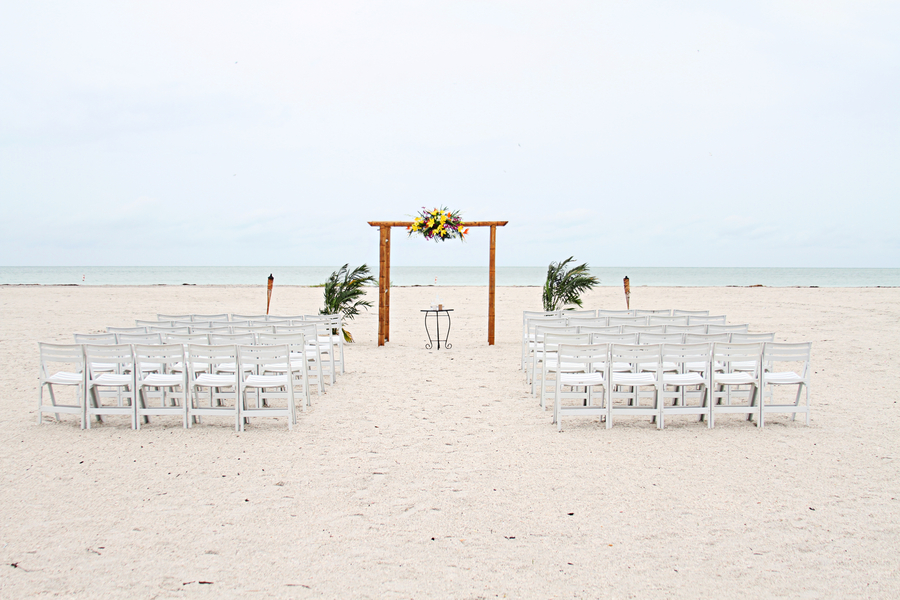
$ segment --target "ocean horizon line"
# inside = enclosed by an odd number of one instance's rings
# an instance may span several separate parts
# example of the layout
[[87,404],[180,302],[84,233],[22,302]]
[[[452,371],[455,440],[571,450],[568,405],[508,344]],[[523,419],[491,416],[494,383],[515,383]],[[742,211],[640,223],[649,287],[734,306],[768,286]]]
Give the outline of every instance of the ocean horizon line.
[[[0,267],[0,285],[111,286],[248,286],[265,285],[267,277],[272,273],[276,285],[320,286],[338,266],[257,266],[179,267],[175,266],[51,267],[33,267]],[[589,270],[598,278],[600,287],[622,287],[624,277],[628,276],[632,287],[682,287],[900,287],[900,268],[755,267],[594,267]],[[454,267],[443,266],[425,267],[393,265],[390,274],[392,287],[440,286],[488,286],[489,280],[488,266]],[[546,277],[546,267],[497,266],[495,284],[499,287],[525,287],[542,286]],[[377,269],[371,273],[377,277]]]

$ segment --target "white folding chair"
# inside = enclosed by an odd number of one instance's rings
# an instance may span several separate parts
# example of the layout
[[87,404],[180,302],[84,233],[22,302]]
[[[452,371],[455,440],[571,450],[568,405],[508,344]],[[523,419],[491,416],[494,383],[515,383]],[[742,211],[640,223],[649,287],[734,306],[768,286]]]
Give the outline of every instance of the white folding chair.
[[[558,431],[561,431],[561,416],[597,416],[608,418],[608,397],[610,376],[608,355],[609,351],[609,344],[560,344],[557,348],[557,359],[553,367],[555,378],[553,422],[557,424]],[[598,386],[602,388],[599,404],[594,402],[598,394],[594,391]],[[577,401],[575,405],[562,403],[568,399]],[[563,385],[570,389],[566,392],[563,391]]]
[[666,325],[665,333],[703,334],[707,334],[707,325]]
[[263,321],[263,322],[267,320],[267,315],[257,315],[235,314],[231,314],[231,321]]
[[[244,431],[244,425],[251,417],[287,417],[289,430],[296,421],[294,391],[295,371],[291,361],[289,344],[240,346],[238,348],[241,375],[239,381],[239,430]],[[251,401],[249,391],[257,392],[253,395],[255,401]]]
[[578,333],[608,333],[617,334],[621,333],[621,326],[603,326],[585,325],[577,322]]
[[228,372],[219,372],[220,365],[229,364],[235,365],[238,361],[237,347],[233,345],[210,345],[188,344],[186,358],[188,373],[188,427],[200,422],[201,416],[221,416],[233,418],[236,432],[241,430],[239,393],[240,387],[238,369]]
[[[662,343],[661,348],[661,360],[664,365],[674,365],[674,369],[662,373],[660,391],[658,427],[661,429],[665,427],[665,419],[667,415],[699,415],[700,419],[707,417],[707,427],[711,427],[709,393],[711,386],[711,345],[707,343],[693,344],[680,344]],[[708,365],[698,370],[697,363]],[[685,389],[697,387],[696,391]]]
[[[638,415],[651,417],[652,422],[657,420],[659,409],[659,391],[662,373],[660,345],[611,344],[609,362],[611,366],[609,370],[609,401],[607,405],[607,429],[613,426],[614,415]],[[628,370],[618,370],[615,365],[628,365]],[[656,370],[648,370],[647,365],[657,364]],[[648,403],[642,402],[646,398],[650,398]],[[619,404],[616,400],[623,400]]]
[[[323,372],[320,352],[310,348],[307,339],[318,334],[313,323],[302,330],[288,333],[258,334],[258,345],[270,345],[287,344],[290,350],[292,366],[295,374],[295,378],[302,386],[302,392],[305,399],[304,408],[311,405],[311,389],[310,379],[315,378],[317,385],[317,393],[321,396],[324,392]],[[285,372],[286,368],[282,365],[269,365],[265,365],[267,371],[278,372]]]
[[[542,409],[546,409],[546,389],[548,380],[548,376],[551,372],[556,373],[558,368],[557,349],[560,344],[573,345],[589,345],[591,342],[591,334],[587,333],[579,333],[573,332],[565,333],[543,332],[542,365],[539,387],[540,393],[540,405]],[[542,328],[537,328],[536,331],[541,331]]]
[[295,321],[301,322],[305,320],[305,315],[269,315],[268,320],[273,321],[290,321],[293,323]]
[[187,314],[173,315],[157,314],[157,322],[166,321],[191,321],[191,315]]
[[[74,340],[76,344],[109,345],[113,345],[117,343],[116,337],[116,333],[102,333],[100,334],[74,334]],[[116,366],[111,363],[103,363],[99,362],[92,365],[94,373],[102,371],[113,372]]]
[[135,375],[138,398],[135,422],[139,430],[143,421],[148,423],[148,415],[167,415],[180,417],[183,427],[188,427],[187,406],[187,384],[183,366],[185,358],[184,346],[178,343],[153,345],[135,344],[133,348],[136,365]]
[[275,329],[274,326],[264,325],[258,325],[240,326],[236,325],[231,328],[232,334],[238,334],[249,333],[253,334],[264,333],[274,333]]
[[608,326],[608,317],[602,317],[580,316],[579,315],[571,316],[566,315],[566,320],[568,325],[587,326],[594,326],[601,327]]
[[166,320],[160,321],[144,320],[136,319],[135,322],[135,326],[140,327],[173,327],[175,322],[174,320]]
[[115,333],[142,334],[147,333],[147,327],[107,327],[106,329],[107,333]]
[[539,325],[534,328],[534,337],[533,348],[530,356],[531,364],[530,368],[526,370],[526,377],[530,379],[531,391],[532,396],[536,396],[536,382],[538,371],[538,363],[542,363],[544,359],[544,337],[546,333],[568,334],[576,334],[578,329],[577,326],[556,325]]
[[[344,349],[343,324],[341,315],[337,314],[330,314],[326,315],[308,315],[304,317],[304,322],[313,322],[317,324],[328,324],[327,329],[319,328],[319,344],[329,343],[332,347],[329,351],[331,361],[335,370],[339,367],[342,375],[345,371],[344,364]],[[332,383],[334,383],[334,378],[332,375]]]
[[[763,388],[759,426],[764,426],[765,414],[783,412],[792,413],[791,420],[795,420],[797,412],[805,414],[806,426],[810,424],[810,402],[809,398],[810,378],[811,342],[799,343],[785,343],[765,342],[762,361],[764,366],[762,381]],[[776,402],[775,392],[777,387],[797,385],[797,392],[793,402]],[[800,404],[802,392],[805,392],[805,406]]]
[[190,334],[190,326],[173,326],[167,325],[165,326],[149,326],[146,328],[148,333],[153,333],[168,334],[172,333],[183,334]]
[[560,311],[559,312],[560,316],[567,317],[576,317],[593,318],[597,317],[597,311],[588,309],[581,310],[573,309],[565,309]]
[[[54,413],[56,420],[60,421],[60,414],[78,414],[81,428],[85,429],[85,363],[82,344],[56,344],[39,342],[40,353],[38,423],[42,424],[44,412]],[[58,398],[53,386],[61,386],[65,388],[74,388],[74,398],[70,403]],[[50,405],[44,405],[43,396],[46,386],[50,400]]]
[[[757,401],[760,389],[762,350],[762,343],[733,344],[715,341],[712,352],[711,399],[710,427],[714,427],[716,414],[747,414],[747,419],[751,421],[754,414],[758,415],[760,410]],[[749,363],[755,364],[753,369],[746,368]]]
[[635,310],[609,310],[601,309],[597,311],[598,316],[617,317],[624,317],[635,316]]
[[528,351],[529,343],[534,340],[529,338],[529,332],[528,321],[531,319],[558,319],[560,311],[523,311],[522,344],[522,351],[520,369],[523,370],[526,368],[526,355]]
[[[102,345],[84,344],[86,367],[86,401],[85,414],[86,428],[91,429],[91,416],[112,415],[128,416],[132,429],[136,429],[134,357],[131,345],[125,344]],[[94,365],[101,365],[98,369]]]
[[646,333],[665,334],[666,325],[621,325],[621,329],[622,333],[638,333],[636,334]]

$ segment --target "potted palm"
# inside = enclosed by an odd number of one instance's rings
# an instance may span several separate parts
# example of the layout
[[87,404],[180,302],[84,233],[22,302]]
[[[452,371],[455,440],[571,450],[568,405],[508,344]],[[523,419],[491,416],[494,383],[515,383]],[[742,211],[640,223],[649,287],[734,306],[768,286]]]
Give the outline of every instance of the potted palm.
[[574,259],[571,255],[568,259],[557,263],[551,262],[548,268],[547,276],[542,293],[543,311],[557,311],[568,305],[582,306],[581,293],[588,291],[600,283],[596,277],[590,275],[587,263],[567,268]]
[[[346,263],[338,270],[332,273],[324,284],[324,307],[319,310],[319,314],[340,314],[342,318],[352,320],[359,312],[360,307],[368,308],[372,306],[372,302],[362,299],[365,294],[364,286],[374,284],[376,280],[370,273],[368,266],[364,264],[351,270]],[[355,340],[345,327],[342,332],[345,341],[351,343]]]

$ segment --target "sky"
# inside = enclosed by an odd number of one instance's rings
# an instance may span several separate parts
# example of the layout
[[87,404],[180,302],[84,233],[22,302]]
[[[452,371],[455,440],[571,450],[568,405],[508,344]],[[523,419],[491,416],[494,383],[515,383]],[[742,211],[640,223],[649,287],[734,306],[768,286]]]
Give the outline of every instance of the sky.
[[[600,266],[759,267],[900,267],[900,2],[782,0],[770,2],[517,1],[139,2],[72,1],[0,3],[0,265],[378,265],[378,234],[368,220],[409,220],[421,207],[459,209],[467,220],[508,220],[498,231],[497,261],[500,266],[539,266],[570,257]],[[428,242],[394,229],[392,265],[486,266],[488,258],[488,230],[473,229],[467,242]]]

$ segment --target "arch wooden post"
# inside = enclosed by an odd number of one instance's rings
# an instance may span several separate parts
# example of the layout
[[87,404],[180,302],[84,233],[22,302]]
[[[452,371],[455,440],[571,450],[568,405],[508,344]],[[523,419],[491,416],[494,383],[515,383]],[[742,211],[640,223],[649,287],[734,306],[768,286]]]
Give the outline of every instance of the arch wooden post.
[[[379,228],[379,302],[378,345],[383,346],[389,339],[390,317],[390,228],[395,227],[408,227],[412,225],[411,221],[374,221],[367,224]],[[495,279],[496,227],[505,226],[509,221],[481,221],[477,222],[464,223],[463,227],[490,227],[489,283],[488,304],[488,345],[495,345]]]

